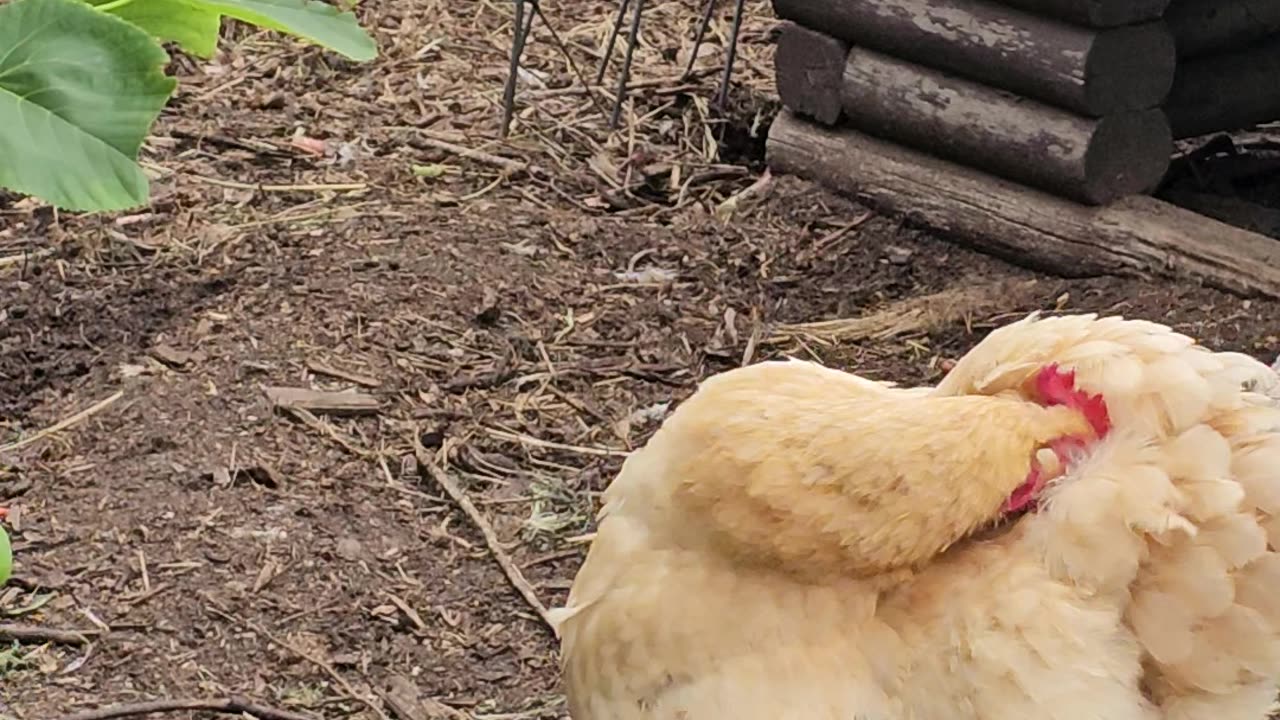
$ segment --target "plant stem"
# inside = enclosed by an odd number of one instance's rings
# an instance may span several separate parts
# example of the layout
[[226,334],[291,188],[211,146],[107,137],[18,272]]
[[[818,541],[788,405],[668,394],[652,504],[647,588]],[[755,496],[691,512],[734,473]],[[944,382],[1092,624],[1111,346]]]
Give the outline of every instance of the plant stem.
[[93,6],[98,10],[104,12],[108,12],[116,10],[133,2],[135,0],[112,0],[110,1],[99,5]]

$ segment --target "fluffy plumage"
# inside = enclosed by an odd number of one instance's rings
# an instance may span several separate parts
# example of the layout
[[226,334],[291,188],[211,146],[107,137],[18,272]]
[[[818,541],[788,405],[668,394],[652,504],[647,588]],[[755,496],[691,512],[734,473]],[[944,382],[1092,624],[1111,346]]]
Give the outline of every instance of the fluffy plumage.
[[[1280,413],[1262,394],[1277,383],[1268,368],[1242,355],[1212,352],[1154,322],[1074,316],[1025,320],[994,332],[963,358],[937,388],[902,389],[803,362],[764,363],[712,377],[631,457],[605,495],[598,534],[558,619],[566,688],[574,720],[844,719],[899,720],[1036,718],[1265,719],[1280,672],[1280,603],[1268,589],[1277,587],[1280,495]],[[1044,407],[1035,393],[1036,378],[1053,363],[1074,371],[1079,388],[1104,396],[1114,429],[1045,490],[1041,510],[991,531],[1007,500],[1055,438],[1092,432],[1091,419],[1069,407]]]
[[1125,611],[1126,622],[1144,648],[1144,684],[1166,717],[1262,719],[1273,709],[1276,682],[1280,675],[1280,616],[1272,596],[1280,589],[1280,535],[1275,518],[1280,498],[1280,412],[1272,398],[1280,382],[1264,364],[1237,353],[1214,353],[1161,325],[1121,319],[1072,316],[1029,320],[996,331],[961,361],[935,391],[941,394],[998,393],[1028,372],[1026,365],[1050,359],[1076,368],[1079,386],[1104,395],[1121,435],[1106,443],[1050,495],[1039,530],[1055,577],[1116,594]]

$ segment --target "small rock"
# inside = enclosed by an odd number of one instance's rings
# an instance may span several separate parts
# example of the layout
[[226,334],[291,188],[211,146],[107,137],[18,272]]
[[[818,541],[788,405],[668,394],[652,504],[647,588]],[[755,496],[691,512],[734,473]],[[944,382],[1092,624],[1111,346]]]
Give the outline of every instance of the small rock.
[[340,539],[337,543],[335,550],[338,556],[348,561],[354,561],[360,558],[363,554],[363,547],[359,540],[348,537]]
[[906,265],[914,254],[913,250],[896,246],[888,246],[886,249],[888,262],[897,265]]

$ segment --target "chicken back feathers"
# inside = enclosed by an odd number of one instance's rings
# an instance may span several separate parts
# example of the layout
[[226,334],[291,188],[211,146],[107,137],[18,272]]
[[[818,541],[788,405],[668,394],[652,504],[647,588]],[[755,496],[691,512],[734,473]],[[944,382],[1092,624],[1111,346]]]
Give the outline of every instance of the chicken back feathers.
[[[965,356],[936,388],[903,389],[803,362],[763,363],[712,377],[673,413],[645,447],[631,455],[606,493],[596,538],[563,608],[556,610],[567,695],[574,720],[754,718],[989,719],[1010,718],[1264,718],[1280,674],[1277,540],[1280,534],[1280,412],[1260,394],[1275,375],[1245,356],[1210,352],[1160,324],[1075,316],[1026,320],[997,330]],[[1034,467],[1034,457],[1057,438],[1091,432],[1088,414],[1034,402],[1037,373],[1054,363],[1074,372],[1079,388],[1105,396],[1113,430],[1046,490],[1041,510],[990,536],[972,536],[1000,516],[1002,505]]]

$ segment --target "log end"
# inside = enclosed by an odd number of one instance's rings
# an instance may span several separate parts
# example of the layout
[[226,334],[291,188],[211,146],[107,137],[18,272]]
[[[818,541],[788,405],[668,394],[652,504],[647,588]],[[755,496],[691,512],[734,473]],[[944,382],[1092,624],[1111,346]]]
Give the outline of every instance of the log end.
[[1176,68],[1176,52],[1173,36],[1162,21],[1100,31],[1095,37],[1086,66],[1086,105],[1091,115],[1099,117],[1116,113],[1157,107],[1164,101],[1172,86]]
[[1165,113],[1158,109],[1116,115],[1101,119],[1098,123],[1085,158],[1086,179],[1083,191],[1085,199],[1094,204],[1104,205],[1126,196],[1149,193],[1155,190],[1169,168],[1174,147],[1172,134]]
[[841,92],[842,78],[849,47],[848,43],[788,21],[784,25],[777,42],[775,65],[776,86],[781,103],[793,111],[827,125],[835,125],[841,117]]

